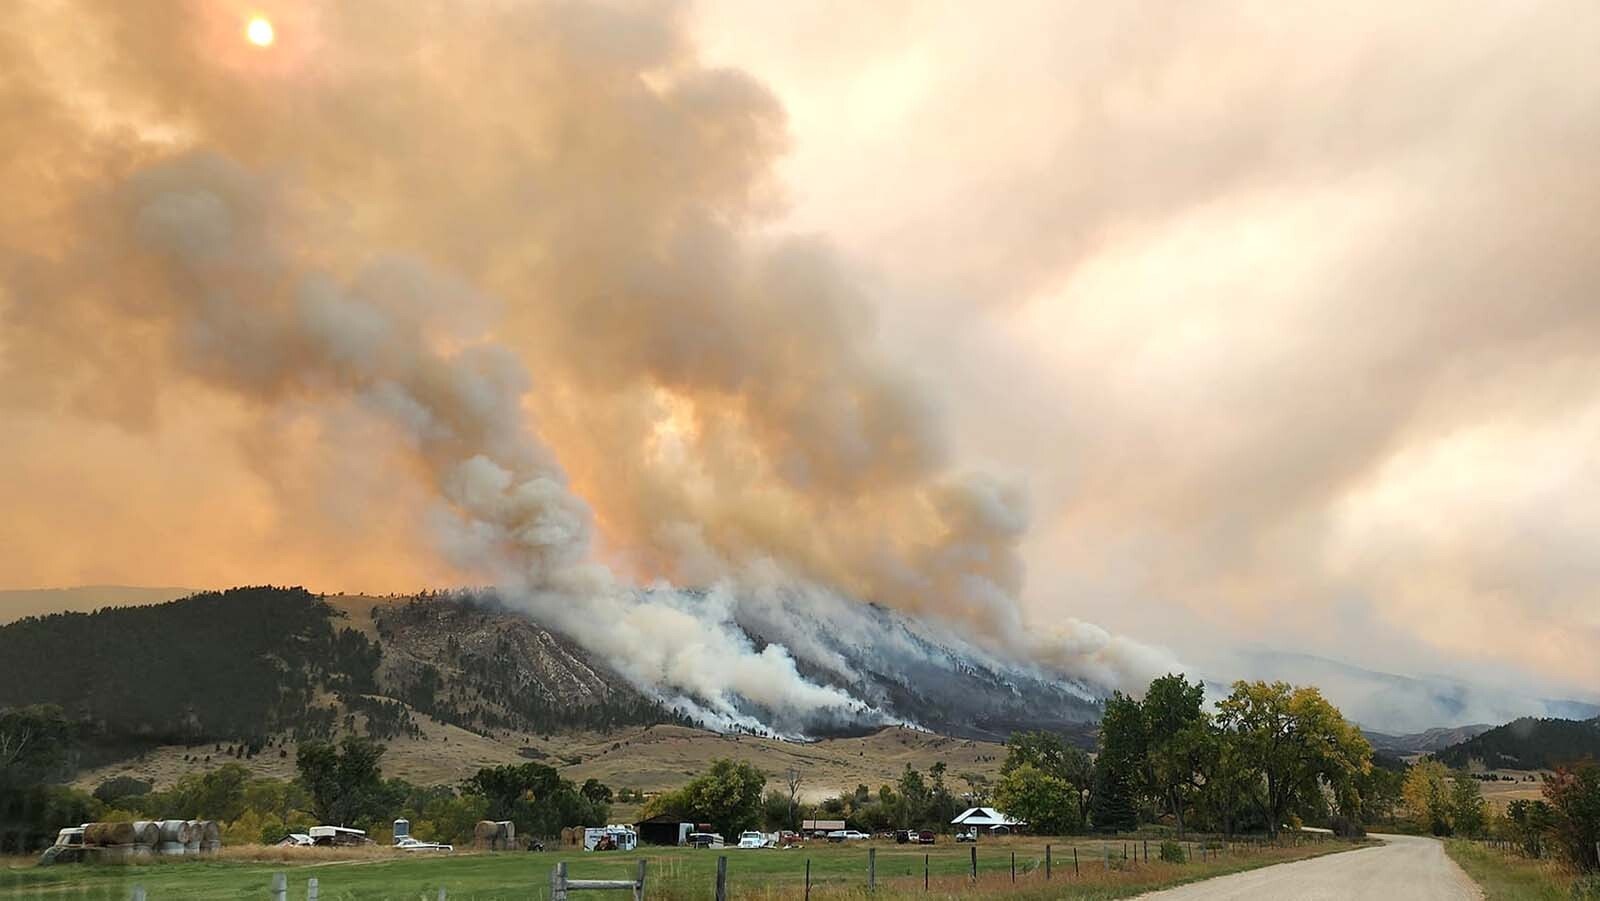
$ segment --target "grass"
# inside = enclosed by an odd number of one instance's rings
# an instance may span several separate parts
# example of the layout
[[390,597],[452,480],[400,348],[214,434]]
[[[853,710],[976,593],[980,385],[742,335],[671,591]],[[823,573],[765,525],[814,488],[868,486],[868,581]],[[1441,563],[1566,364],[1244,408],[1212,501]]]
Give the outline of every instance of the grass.
[[[648,897],[665,901],[710,898],[718,852],[677,849],[645,849],[630,855],[563,853],[459,853],[449,856],[401,856],[394,852],[331,859],[312,852],[280,858],[277,849],[239,848],[218,859],[157,859],[125,865],[18,867],[0,870],[0,898],[122,899],[138,884],[152,901],[174,898],[237,899],[264,897],[273,872],[288,873],[291,899],[304,899],[307,877],[318,878],[321,899],[434,899],[442,886],[450,899],[538,899],[548,897],[549,874],[556,861],[567,860],[572,878],[628,878],[640,857],[647,859]],[[975,885],[968,875],[970,847],[946,842],[928,848],[884,843],[812,846],[796,850],[727,851],[730,898],[769,901],[803,897],[807,859],[811,866],[812,898],[819,901],[971,898],[978,895],[1027,901],[1049,898],[1117,899],[1158,888],[1355,847],[1339,840],[1270,847],[1242,845],[1183,864],[1160,863],[1153,855],[1144,863],[1142,839],[1052,839],[1054,878],[1047,882],[1043,873],[1045,838],[988,839],[978,847],[979,879]],[[870,894],[866,889],[868,848],[876,849],[878,890]],[[927,857],[929,892],[923,893],[924,853]],[[1122,861],[1124,846],[1139,860]],[[1078,851],[1078,874],[1073,870],[1073,848]],[[1012,853],[1016,858],[1016,882],[1011,877]]]
[[1487,901],[1564,901],[1571,898],[1572,876],[1553,860],[1538,860],[1484,846],[1467,840],[1454,839],[1446,841],[1446,851],[1483,890]]

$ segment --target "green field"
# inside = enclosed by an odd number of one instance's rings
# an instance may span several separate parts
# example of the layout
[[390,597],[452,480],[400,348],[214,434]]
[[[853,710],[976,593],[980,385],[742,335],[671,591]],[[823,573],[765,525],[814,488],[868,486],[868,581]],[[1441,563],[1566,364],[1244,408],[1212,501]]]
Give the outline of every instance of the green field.
[[[978,847],[980,878],[975,886],[968,875],[970,847],[947,842],[923,848],[885,843],[810,846],[791,850],[724,851],[645,849],[632,854],[538,853],[460,853],[448,856],[381,857],[320,863],[312,853],[290,862],[240,859],[164,860],[117,866],[11,867],[0,871],[0,898],[126,898],[136,884],[145,888],[149,899],[265,899],[273,872],[287,872],[291,899],[305,898],[308,876],[318,878],[321,899],[425,899],[433,901],[442,886],[450,899],[547,899],[550,872],[556,861],[567,860],[572,878],[630,878],[639,858],[647,859],[647,897],[666,899],[711,898],[717,856],[728,856],[729,897],[743,899],[799,898],[804,895],[806,863],[810,862],[813,899],[866,896],[869,847],[876,850],[879,898],[921,897],[1120,898],[1152,888],[1353,847],[1345,842],[1328,841],[1269,848],[1239,845],[1184,864],[1160,864],[1153,841],[1145,864],[1143,839],[1051,840],[1054,878],[1047,883],[1043,873],[1046,838],[989,840]],[[624,893],[580,893],[579,898],[618,898]],[[922,893],[925,853],[931,893]],[[1016,860],[1017,882],[1011,882],[1012,854]],[[1140,860],[1122,861],[1124,849]],[[1078,854],[1078,872],[1074,873],[1073,850]]]

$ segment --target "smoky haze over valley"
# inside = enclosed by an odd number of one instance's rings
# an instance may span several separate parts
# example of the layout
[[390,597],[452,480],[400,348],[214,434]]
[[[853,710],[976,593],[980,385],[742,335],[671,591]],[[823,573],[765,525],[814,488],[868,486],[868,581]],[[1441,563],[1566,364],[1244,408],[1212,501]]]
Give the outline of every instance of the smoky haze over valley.
[[[1600,701],[1600,460],[1600,179],[1600,11],[1591,3],[1125,7],[1067,3],[814,5],[413,2],[372,13],[362,4],[111,3],[21,3],[0,30],[0,231],[0,589],[277,583],[352,593],[495,585],[498,598],[570,637],[642,689],[713,722],[803,732],[809,723],[897,719],[856,689],[864,649],[908,672],[968,660],[1087,700],[1169,671],[1321,681],[1354,719],[1395,732],[1537,714]],[[237,24],[260,5],[276,29],[271,47],[245,43]],[[0,599],[38,613],[56,601],[33,593]]]

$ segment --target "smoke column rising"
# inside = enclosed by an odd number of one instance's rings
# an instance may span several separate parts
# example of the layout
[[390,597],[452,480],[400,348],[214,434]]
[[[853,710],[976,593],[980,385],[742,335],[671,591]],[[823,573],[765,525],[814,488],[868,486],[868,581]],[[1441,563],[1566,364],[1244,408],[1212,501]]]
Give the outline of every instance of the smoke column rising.
[[[935,404],[876,352],[870,303],[826,245],[812,238],[756,237],[754,229],[777,199],[769,168],[784,144],[782,108],[748,76],[699,64],[675,6],[409,4],[378,22],[347,5],[285,7],[270,54],[242,47],[224,5],[173,3],[164,17],[102,4],[29,9],[0,40],[11,77],[0,88],[3,109],[36,125],[9,138],[2,186],[22,200],[4,215],[2,405],[40,423],[10,451],[36,451],[99,422],[156,440],[185,419],[184,400],[218,391],[244,405],[232,412],[251,474],[271,485],[269,507],[313,533],[327,531],[349,546],[388,517],[418,521],[419,550],[442,555],[458,579],[488,580],[655,692],[726,724],[801,724],[809,717],[883,717],[860,698],[802,677],[785,646],[754,647],[739,625],[741,606],[775,581],[814,597],[863,598],[951,624],[994,652],[1102,685],[1137,685],[1170,663],[1163,655],[1080,622],[1025,624],[1018,611],[1028,504],[1017,485],[950,464]],[[286,425],[307,419],[318,437],[304,443]],[[713,585],[705,595],[634,585]]]

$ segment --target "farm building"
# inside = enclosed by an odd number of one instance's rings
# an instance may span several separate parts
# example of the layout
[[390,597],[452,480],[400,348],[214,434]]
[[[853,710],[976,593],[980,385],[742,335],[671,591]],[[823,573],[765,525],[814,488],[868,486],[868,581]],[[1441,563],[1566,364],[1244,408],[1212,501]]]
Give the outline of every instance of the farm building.
[[686,844],[688,835],[695,831],[695,824],[681,821],[678,817],[670,814],[661,814],[634,824],[639,843],[654,845],[676,846]]
[[950,822],[958,828],[968,828],[1003,834],[1024,829],[1027,823],[1012,818],[991,807],[973,807],[960,814]]

